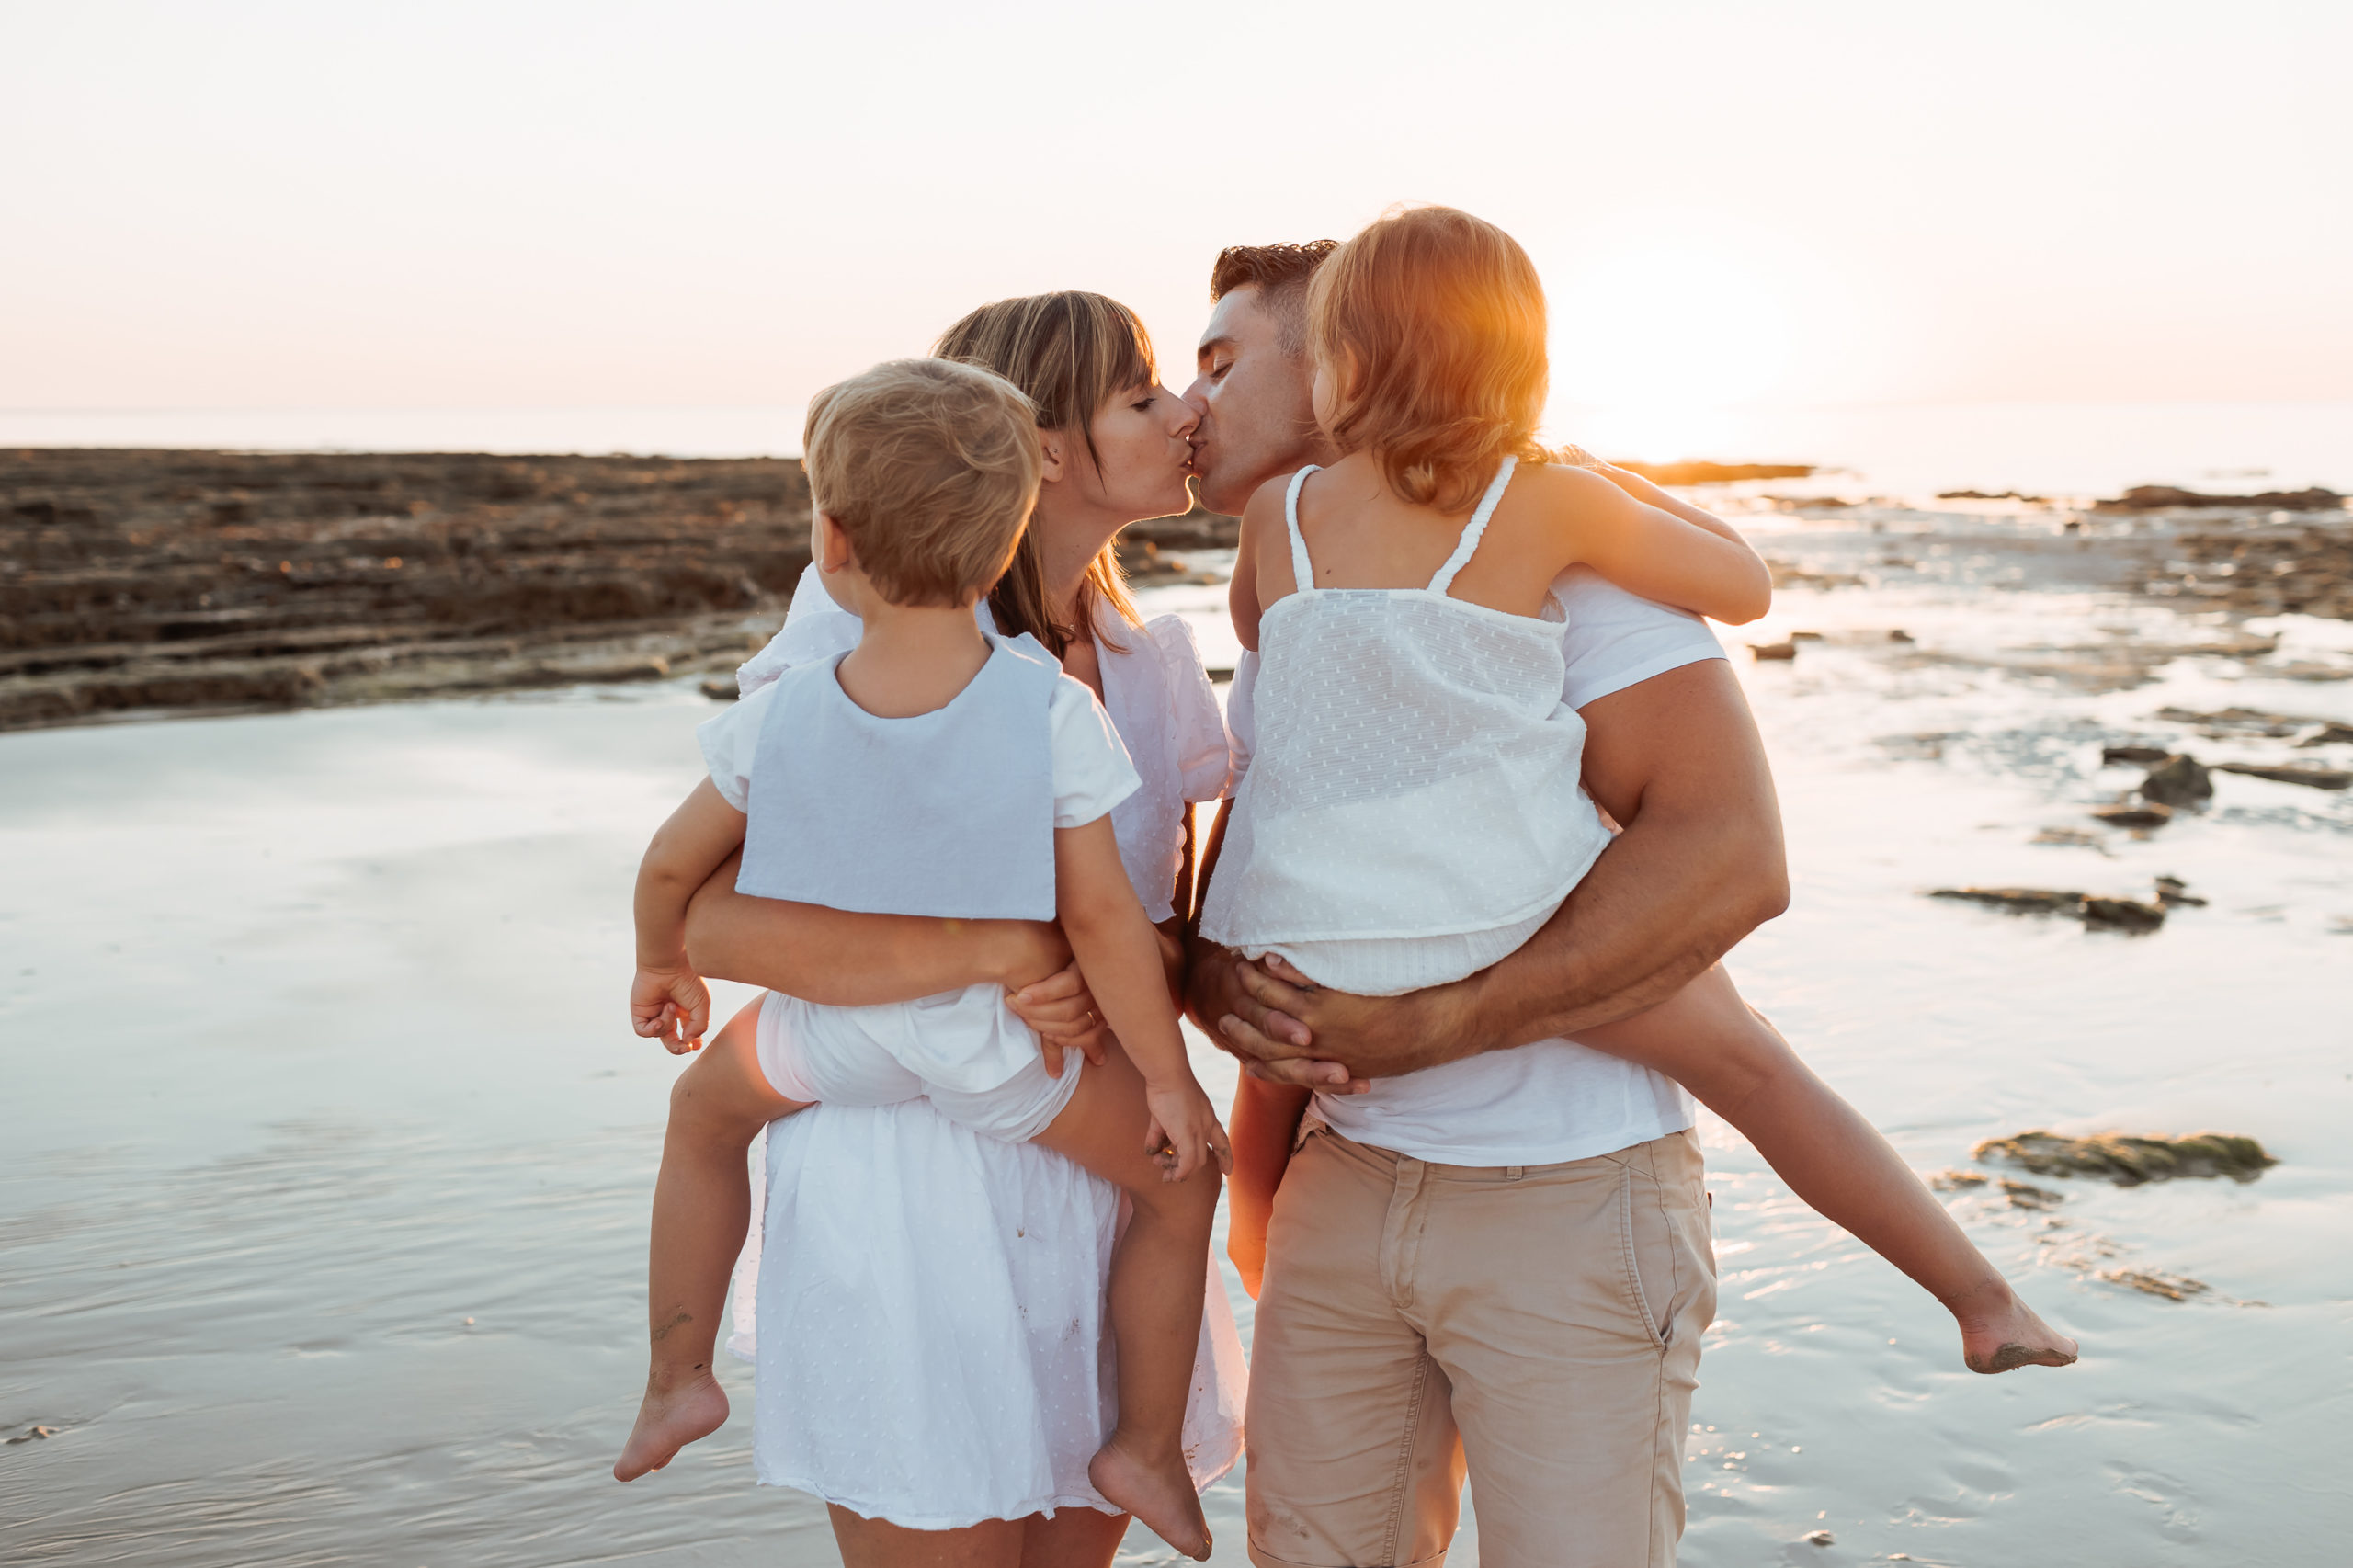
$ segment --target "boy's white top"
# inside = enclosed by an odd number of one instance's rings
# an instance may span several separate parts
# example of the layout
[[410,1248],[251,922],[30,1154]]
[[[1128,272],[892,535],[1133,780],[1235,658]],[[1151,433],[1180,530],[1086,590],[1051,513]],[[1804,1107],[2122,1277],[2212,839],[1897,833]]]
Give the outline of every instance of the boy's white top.
[[[754,750],[757,774],[745,770],[747,829],[737,888],[745,893],[861,912],[968,918],[1052,919],[1055,909],[1053,831],[1100,818],[1139,784],[1120,738],[1086,687],[1069,677],[1033,639],[988,637],[992,648],[982,668],[948,704],[920,715],[887,718],[868,713],[841,690],[838,656],[790,671],[750,700],[765,708]],[[730,773],[744,768],[741,756],[730,756]]]
[[[1142,784],[1110,811],[1123,861],[1148,918],[1157,924],[1175,915],[1172,894],[1183,854],[1185,808],[1188,802],[1222,799],[1232,769],[1227,732],[1188,625],[1174,614],[1154,618],[1140,629],[1128,624],[1107,606],[1098,606],[1096,629],[1104,704]],[[829,659],[857,645],[860,622],[831,599],[813,563],[799,581],[785,625],[768,644],[737,670],[738,686],[747,700],[790,668]],[[984,630],[996,631],[985,598],[976,606],[976,618]]]
[[[1318,1096],[1314,1115],[1356,1140],[1429,1161],[1474,1165],[1534,1165],[1582,1159],[1632,1145],[1692,1126],[1695,1111],[1688,1093],[1662,1074],[1561,1039],[1487,1053],[1374,1084],[1372,1093],[1353,1096]],[[1578,709],[1677,668],[1725,655],[1702,619],[1618,589],[1589,568],[1578,565],[1554,579],[1546,612],[1564,658],[1560,700]],[[1228,705],[1239,777],[1245,785],[1258,737],[1259,655],[1246,652],[1239,662]],[[1247,805],[1237,798],[1237,820]]]
[[1360,994],[1391,995],[1461,978],[1509,954],[1549,917],[1609,841],[1598,812],[1579,785],[1585,722],[1561,698],[1566,671],[1559,625],[1452,598],[1448,588],[1476,547],[1516,465],[1506,458],[1439,572],[1425,589],[1318,589],[1297,519],[1298,494],[1313,467],[1294,475],[1285,503],[1296,588],[1265,611],[1256,694],[1258,748],[1240,791],[1201,922],[1205,937],[1254,954],[1276,950],[1317,983]]
[[[863,712],[839,689],[837,655],[792,670],[698,728],[715,788],[749,818],[741,891],[865,912],[1050,919],[1054,914],[1054,830],[1102,819],[1140,783],[1118,735],[1086,687],[1063,674],[1041,649],[996,640],[984,669],[945,708],[912,719],[882,720]],[[791,1023],[804,1051],[846,1059],[881,1049],[922,1079],[976,1095],[1003,1085],[1039,1057],[1038,1037],[1007,1006],[1003,987],[985,983],[911,1001],[847,1008],[793,1000]],[[1028,902],[988,903],[992,887],[1028,892]]]

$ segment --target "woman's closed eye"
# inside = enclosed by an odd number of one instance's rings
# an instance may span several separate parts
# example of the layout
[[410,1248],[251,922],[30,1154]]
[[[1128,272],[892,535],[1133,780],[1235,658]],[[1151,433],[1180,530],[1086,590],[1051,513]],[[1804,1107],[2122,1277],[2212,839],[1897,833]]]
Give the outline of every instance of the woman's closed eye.
[[1138,401],[1131,403],[1131,407],[1135,411],[1141,413],[1149,413],[1158,403],[1157,393],[1147,392]]

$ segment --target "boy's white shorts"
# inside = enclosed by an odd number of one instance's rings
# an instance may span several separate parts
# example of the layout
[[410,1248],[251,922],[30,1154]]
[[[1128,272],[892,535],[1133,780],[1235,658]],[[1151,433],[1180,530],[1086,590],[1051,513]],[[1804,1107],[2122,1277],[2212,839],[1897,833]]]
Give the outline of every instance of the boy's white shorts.
[[821,1006],[771,991],[764,997],[757,1020],[756,1048],[762,1069],[776,1092],[796,1101],[865,1106],[888,1105],[924,1096],[951,1120],[978,1133],[1011,1142],[1028,1142],[1046,1129],[1072,1099],[1085,1064],[1078,1052],[1067,1053],[1060,1077],[1049,1075],[1040,1054],[1033,1051],[1009,1079],[986,1089],[972,1090],[927,1080],[904,1063],[868,1031],[856,1026],[855,1015],[873,1010]]

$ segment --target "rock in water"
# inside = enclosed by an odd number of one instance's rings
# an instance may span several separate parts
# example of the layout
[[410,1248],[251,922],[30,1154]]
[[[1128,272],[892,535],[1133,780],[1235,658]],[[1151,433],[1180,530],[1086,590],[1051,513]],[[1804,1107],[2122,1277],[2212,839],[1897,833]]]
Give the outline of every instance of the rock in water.
[[2353,770],[2332,769],[2310,765],[2274,766],[2242,763],[2223,763],[2216,765],[2217,770],[2331,790],[2342,790],[2353,786]]
[[2138,790],[2143,801],[2176,808],[2194,806],[2212,798],[2213,789],[2209,770],[2187,753],[2170,755],[2150,771]]
[[2120,803],[2096,808],[2088,814],[2112,826],[2146,829],[2162,826],[2170,821],[2173,813],[2170,808],[2161,803],[2150,802],[2140,806]]
[[2166,907],[2161,903],[2145,903],[2131,900],[2092,896],[2083,899],[2081,915],[2086,926],[2132,931],[2154,931],[2165,923]]
[[2165,761],[2170,755],[2165,748],[2153,746],[2126,745],[2103,747],[2102,757],[2103,766],[2118,764],[2154,764]]
[[1934,890],[1928,897],[1977,903],[2020,914],[2077,914],[2086,896],[2080,892],[2020,888],[1968,888]]
[[1749,647],[1755,658],[1759,661],[1790,661],[1796,657],[1797,651],[1794,642],[1786,641],[1779,642],[1766,644],[1749,643]]
[[2208,1131],[2177,1138],[2105,1133],[2077,1140],[2040,1130],[1984,1142],[1972,1152],[1980,1163],[2000,1157],[2040,1176],[2093,1176],[2125,1187],[2177,1178],[2227,1176],[2240,1182],[2253,1181],[2267,1168],[2279,1163],[2253,1138]]

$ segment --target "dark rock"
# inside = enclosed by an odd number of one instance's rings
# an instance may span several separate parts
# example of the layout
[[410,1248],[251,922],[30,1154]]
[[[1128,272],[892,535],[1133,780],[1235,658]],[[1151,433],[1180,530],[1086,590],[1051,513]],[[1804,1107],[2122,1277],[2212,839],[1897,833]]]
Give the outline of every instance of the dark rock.
[[2334,769],[2308,764],[2274,766],[2246,763],[2222,763],[2215,765],[2216,770],[2330,790],[2342,790],[2353,786],[2353,770]]
[[1936,499],[1946,500],[1951,499],[1990,501],[2009,500],[2033,504],[2047,504],[2048,497],[2030,495],[2014,491],[1989,493],[1970,489],[1937,493]]
[[2151,931],[2163,926],[2165,916],[2165,906],[2161,903],[2146,903],[2124,899],[2087,896],[2083,900],[2081,916],[2087,926],[2110,928],[2130,931]]
[[2279,1163],[2253,1138],[2206,1131],[2177,1138],[2105,1133],[2087,1138],[2069,1138],[2041,1130],[1983,1142],[1972,1153],[1980,1163],[2002,1159],[2041,1176],[2090,1176],[2127,1187],[2176,1178],[2227,1177],[2243,1183],[2256,1179],[2263,1170]]
[[714,700],[724,701],[733,701],[739,699],[740,690],[737,683],[733,677],[714,677],[699,682],[699,689],[703,695]]
[[2103,765],[2131,764],[2143,765],[2163,762],[2171,755],[2165,748],[2151,746],[2127,745],[2104,747],[2102,752]]
[[2115,804],[2095,808],[2089,814],[2112,826],[2143,829],[2154,829],[2171,821],[2173,813],[2170,808],[2156,802],[2140,806]]
[[2207,899],[2191,895],[2187,892],[2187,884],[2177,878],[2165,874],[2154,879],[2158,903],[2165,908],[2183,907],[2206,907],[2210,903]]
[[2211,1288],[2207,1283],[2185,1277],[2165,1274],[2157,1271],[2135,1269],[2115,1269],[2098,1272],[2094,1278],[2175,1301],[2180,1301],[2211,1292]]
[[1829,1529],[1817,1529],[1805,1536],[1804,1540],[1818,1547],[1827,1547],[1835,1544],[1835,1535]]
[[2331,722],[2319,732],[2299,743],[2301,749],[2337,744],[2353,744],[2353,726]]
[[2095,503],[2095,511],[2131,512],[2183,508],[2242,508],[2257,510],[2321,511],[2338,509],[2345,499],[2335,492],[2317,487],[2297,492],[2268,492],[2239,495],[2208,494],[2168,486],[2150,485],[2129,488],[2122,496]]
[[2211,798],[2213,788],[2208,769],[2188,754],[2174,754],[2150,770],[2138,790],[2143,801],[2176,808],[2194,806]]
[[1794,642],[1786,641],[1779,642],[1762,644],[1755,643],[1747,644],[1754,656],[1757,661],[1790,661],[1796,657],[1797,650]]
[[2080,892],[2017,888],[1970,888],[1934,890],[1928,897],[1976,903],[2019,914],[2078,915],[2086,895]]

